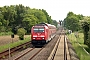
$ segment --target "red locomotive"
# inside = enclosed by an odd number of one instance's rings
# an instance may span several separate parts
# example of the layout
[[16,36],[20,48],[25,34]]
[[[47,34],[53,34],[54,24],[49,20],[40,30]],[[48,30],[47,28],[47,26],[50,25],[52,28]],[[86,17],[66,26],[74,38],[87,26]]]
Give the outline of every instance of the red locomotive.
[[32,45],[36,46],[40,45],[44,45],[46,43],[52,39],[50,38],[53,38],[55,36],[56,28],[55,26],[50,24],[45,23],[42,23],[38,24],[32,27],[31,32],[31,39]]

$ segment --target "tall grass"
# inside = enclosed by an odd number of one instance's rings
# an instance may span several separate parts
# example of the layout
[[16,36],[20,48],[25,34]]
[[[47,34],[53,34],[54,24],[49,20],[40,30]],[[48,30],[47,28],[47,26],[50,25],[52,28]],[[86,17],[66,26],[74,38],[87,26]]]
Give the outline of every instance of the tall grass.
[[22,44],[26,42],[30,41],[30,37],[26,38],[24,40],[20,40],[16,42],[7,44],[5,45],[0,46],[0,52],[4,51],[5,50],[9,49],[9,47],[12,48]]
[[7,35],[11,35],[13,33],[11,32],[0,32],[0,36]]
[[[79,33],[79,37],[77,38],[75,36],[74,33],[71,34],[70,35],[67,35],[70,41],[70,40],[77,54],[79,56],[80,60],[90,60],[90,55],[87,54],[84,50],[83,48],[85,48],[90,53],[90,48],[87,45],[84,45],[84,37],[83,37],[83,33]],[[81,44],[79,45],[79,44]],[[82,45],[80,46],[80,45]]]

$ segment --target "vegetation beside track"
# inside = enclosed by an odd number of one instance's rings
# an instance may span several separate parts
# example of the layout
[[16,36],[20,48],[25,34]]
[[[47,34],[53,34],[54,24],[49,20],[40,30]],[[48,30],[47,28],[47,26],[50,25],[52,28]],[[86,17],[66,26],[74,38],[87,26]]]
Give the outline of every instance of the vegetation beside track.
[[11,35],[13,33],[11,32],[0,32],[0,36]]
[[[75,50],[80,59],[81,60],[90,60],[90,48],[86,45],[84,43],[84,38],[83,33],[79,33],[79,36],[76,38],[74,34],[74,33],[67,35]],[[89,54],[88,55],[85,51],[86,50]],[[85,49],[85,50],[84,50],[84,49]]]
[[30,37],[25,38],[24,40],[20,40],[16,42],[11,43],[4,45],[0,46],[0,52],[4,51],[8,49],[10,48],[8,47],[12,48],[22,44],[31,40]]

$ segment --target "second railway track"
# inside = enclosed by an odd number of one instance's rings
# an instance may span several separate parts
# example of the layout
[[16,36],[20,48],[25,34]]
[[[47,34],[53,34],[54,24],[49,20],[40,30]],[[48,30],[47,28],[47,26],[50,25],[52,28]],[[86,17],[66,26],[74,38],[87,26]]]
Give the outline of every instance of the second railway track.
[[26,49],[25,51],[23,51],[17,55],[12,57],[12,58],[9,59],[12,60],[30,60],[38,54],[43,48],[30,48]]

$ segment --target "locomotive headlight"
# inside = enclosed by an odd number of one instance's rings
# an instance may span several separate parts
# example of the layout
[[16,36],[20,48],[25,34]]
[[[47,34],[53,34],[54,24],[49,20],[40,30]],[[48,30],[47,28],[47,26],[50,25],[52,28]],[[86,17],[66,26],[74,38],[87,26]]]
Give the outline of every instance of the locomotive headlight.
[[42,39],[44,39],[43,37]]
[[35,39],[34,37],[33,39]]

